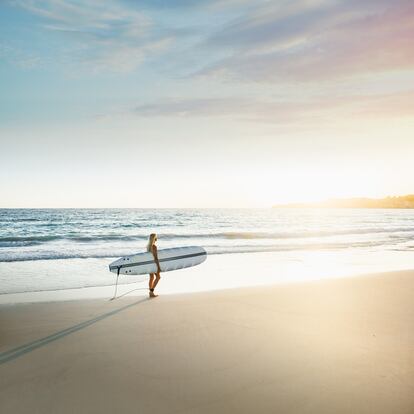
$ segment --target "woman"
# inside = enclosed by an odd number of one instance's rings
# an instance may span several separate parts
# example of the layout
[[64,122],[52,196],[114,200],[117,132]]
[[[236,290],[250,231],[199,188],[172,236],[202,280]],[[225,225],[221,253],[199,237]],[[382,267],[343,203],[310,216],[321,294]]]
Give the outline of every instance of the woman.
[[160,266],[157,253],[157,245],[156,247],[155,243],[157,240],[157,235],[154,233],[150,235],[149,240],[147,246],[147,251],[152,253],[154,259],[157,266],[157,273],[150,273],[149,284],[149,296],[150,298],[154,298],[158,296],[154,292],[154,290],[158,283],[161,277],[160,276],[161,269]]

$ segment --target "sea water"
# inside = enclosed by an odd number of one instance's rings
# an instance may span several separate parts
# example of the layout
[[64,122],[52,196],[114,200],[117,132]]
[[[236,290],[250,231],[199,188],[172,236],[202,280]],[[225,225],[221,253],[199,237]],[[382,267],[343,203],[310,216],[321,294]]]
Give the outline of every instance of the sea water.
[[[197,268],[193,268],[192,279],[186,280],[178,290],[189,291],[251,285],[293,280],[299,275],[301,279],[349,274],[414,268],[414,210],[356,209],[270,209],[0,209],[0,294],[67,289],[112,285],[115,277],[108,270],[108,264],[116,258],[144,250],[150,233],[158,233],[158,248],[195,245],[204,246],[212,263],[220,263],[224,273],[232,276],[217,275],[217,268],[210,268],[210,276]],[[139,279],[125,276],[120,283],[134,283]],[[224,263],[231,263],[227,270]]]

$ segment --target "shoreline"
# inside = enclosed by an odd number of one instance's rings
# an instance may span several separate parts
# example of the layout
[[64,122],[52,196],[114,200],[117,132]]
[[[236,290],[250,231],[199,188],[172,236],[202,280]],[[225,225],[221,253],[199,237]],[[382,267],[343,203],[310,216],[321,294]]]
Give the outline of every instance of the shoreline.
[[[126,298],[134,299],[148,296],[148,287],[143,287],[128,289],[124,292],[120,292],[120,289],[130,287],[140,282],[124,284],[118,285],[118,295],[113,299],[114,285],[104,286],[83,287],[70,289],[51,290],[0,294],[0,310],[4,307],[9,306],[13,306],[37,304],[46,304],[76,302],[101,301],[117,301]],[[325,281],[341,280],[358,278],[370,278],[380,276],[395,275],[409,273],[414,273],[414,269],[399,269],[395,270],[389,270],[382,272],[343,275],[339,276],[305,279],[288,280],[271,283],[220,288],[213,288],[206,290],[199,290],[168,293],[163,293],[159,296],[175,297],[222,292],[234,292],[246,290],[267,289],[275,288],[280,286],[305,285]],[[145,279],[145,286],[147,282]]]
[[268,286],[264,289],[251,287],[199,293],[162,295],[156,299],[127,296],[112,302],[100,299],[42,303],[26,303],[1,307],[2,340],[0,350],[0,361],[3,374],[0,378],[0,409],[5,412],[25,413],[34,412],[104,412],[202,413],[219,412],[344,413],[412,413],[414,406],[412,389],[414,382],[414,303],[411,298],[414,285],[414,270]]
[[[305,281],[343,277],[352,277],[358,275],[414,269],[414,258],[411,252],[395,252],[387,253],[369,252],[306,251],[293,254],[269,252],[243,253],[235,253],[227,255],[210,255],[202,265],[163,274],[157,290],[161,295],[231,289],[240,287],[267,286],[294,283]],[[0,305],[25,302],[43,302],[95,298],[109,298],[113,296],[116,276],[107,270],[108,259],[84,259],[72,260],[66,259],[53,261],[21,262],[10,264],[0,263],[0,270],[3,292],[23,289],[29,282],[33,286],[39,287],[39,291],[27,291],[0,294]],[[142,276],[121,276],[117,295],[146,293],[148,275]],[[76,286],[80,282],[86,286]],[[87,286],[95,282],[99,285]]]

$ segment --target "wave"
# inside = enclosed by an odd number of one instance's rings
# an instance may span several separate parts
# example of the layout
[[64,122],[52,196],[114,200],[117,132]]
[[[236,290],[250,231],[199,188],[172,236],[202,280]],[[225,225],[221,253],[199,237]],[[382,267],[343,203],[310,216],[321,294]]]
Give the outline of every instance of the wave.
[[[304,244],[282,245],[263,245],[241,246],[220,246],[210,245],[204,246],[209,255],[244,253],[273,252],[298,251],[327,250],[354,248],[364,248],[369,247],[382,246],[384,243],[380,241],[366,241],[364,242],[342,243],[326,243]],[[0,254],[0,262],[19,262],[28,261],[51,260],[82,259],[112,259],[132,254],[130,249],[105,251],[101,253],[91,252],[64,252],[60,251],[30,252],[6,254]]]
[[407,228],[382,228],[378,229],[368,228],[355,229],[337,230],[308,231],[298,232],[280,233],[258,232],[230,232],[218,233],[214,236],[230,239],[277,239],[300,238],[306,238],[325,237],[341,235],[347,235],[374,234],[387,233],[410,232],[414,232],[414,228]]
[[13,256],[13,255],[6,256],[2,257],[0,254],[0,262],[19,262],[28,261],[51,260],[81,259],[92,259],[107,258],[111,259],[117,257],[121,257],[131,253],[123,253],[115,255],[114,254],[106,253],[99,254],[93,253],[82,253],[78,252],[74,253],[56,252],[38,252],[31,254],[31,253]]
[[61,238],[61,236],[51,235],[47,235],[42,236],[20,236],[4,237],[0,237],[0,242],[21,242],[40,241],[49,241],[56,240]]
[[25,245],[26,246],[56,241],[88,242],[105,241],[114,241],[118,240],[123,241],[133,241],[144,240],[148,238],[148,236],[138,235],[134,236],[114,235],[97,235],[83,236],[73,235],[75,236],[67,235],[47,235],[49,236],[43,235],[45,236],[24,236],[4,237],[0,237],[0,247],[9,247]]
[[0,223],[13,223],[13,224],[21,222],[44,222],[47,220],[44,218],[20,218],[22,217],[14,218],[2,218],[1,216],[0,221]]
[[[266,239],[270,240],[285,239],[295,239],[325,237],[348,235],[353,235],[391,233],[405,233],[414,232],[414,228],[400,227],[402,228],[367,228],[336,230],[308,231],[298,232],[247,232],[249,231],[233,232],[201,233],[159,233],[159,238],[165,240],[188,239],[214,239],[245,240]],[[134,235],[112,234],[100,234],[80,235],[80,234],[25,236],[12,236],[0,237],[0,246],[7,247],[11,247],[14,245],[23,244],[27,245],[52,242],[57,241],[69,241],[81,243],[109,241],[138,241],[147,239],[148,235],[138,234]]]

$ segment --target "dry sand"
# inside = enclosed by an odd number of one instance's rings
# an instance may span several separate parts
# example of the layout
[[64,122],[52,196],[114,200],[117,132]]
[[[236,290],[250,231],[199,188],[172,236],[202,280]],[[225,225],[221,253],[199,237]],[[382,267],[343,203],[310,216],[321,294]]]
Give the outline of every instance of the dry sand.
[[319,281],[306,283],[195,294],[163,296],[153,300],[136,297],[125,297],[116,301],[98,300],[9,305],[0,307],[0,413],[291,413],[414,413],[414,272],[407,271],[351,278]]

